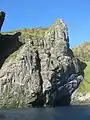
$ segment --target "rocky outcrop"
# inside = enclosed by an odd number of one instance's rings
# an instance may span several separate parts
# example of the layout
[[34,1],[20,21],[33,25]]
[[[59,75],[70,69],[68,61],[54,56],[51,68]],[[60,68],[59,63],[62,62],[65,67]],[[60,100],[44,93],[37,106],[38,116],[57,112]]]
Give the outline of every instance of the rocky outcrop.
[[1,32],[1,28],[3,24],[5,17],[5,13],[2,11],[0,11],[0,30]]
[[79,91],[78,90],[78,89],[72,94],[71,99],[71,104],[77,104],[81,105],[90,104],[90,93],[88,91],[87,93],[83,93]]
[[[32,107],[41,106],[46,106],[48,105],[53,106],[62,105],[66,105],[70,104],[71,96],[71,95],[78,87],[80,83],[83,79],[83,70],[80,65],[81,65],[79,60],[74,57],[73,53],[69,47],[69,38],[68,34],[67,27],[64,23],[63,20],[59,19],[49,28],[41,35],[39,36],[35,34],[34,33],[32,37],[29,33],[27,38],[24,38],[22,33],[19,35],[18,40],[22,43],[23,39],[25,39],[24,40],[23,44],[22,44],[15,49],[14,50],[7,46],[9,53],[6,57],[2,57],[3,61],[0,71],[0,101],[1,107],[19,107],[34,106]],[[2,35],[2,37],[4,42],[6,41],[8,37],[4,35]]]

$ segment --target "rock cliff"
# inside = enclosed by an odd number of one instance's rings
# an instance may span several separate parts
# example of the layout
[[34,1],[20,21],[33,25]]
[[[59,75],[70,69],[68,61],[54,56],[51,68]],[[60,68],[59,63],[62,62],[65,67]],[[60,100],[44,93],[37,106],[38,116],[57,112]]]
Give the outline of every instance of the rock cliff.
[[34,107],[41,106],[48,106],[66,105],[70,104],[71,98],[72,93],[77,89],[84,76],[83,72],[84,68],[81,68],[81,63],[79,59],[75,58],[72,51],[69,47],[69,39],[67,26],[65,24],[62,19],[58,19],[52,26],[48,28],[25,29],[23,30],[14,31],[14,33],[2,33],[0,40],[0,62],[1,60],[0,67],[0,107],[25,107],[30,106]]

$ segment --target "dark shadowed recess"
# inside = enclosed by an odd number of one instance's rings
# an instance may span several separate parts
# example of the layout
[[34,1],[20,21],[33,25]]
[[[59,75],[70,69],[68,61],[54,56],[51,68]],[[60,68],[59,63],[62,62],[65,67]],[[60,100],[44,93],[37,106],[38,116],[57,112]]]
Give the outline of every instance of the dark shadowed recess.
[[[57,97],[53,100],[50,99],[50,103],[48,103],[50,106],[57,107],[57,106],[67,106],[70,105],[71,102],[71,94],[69,93],[69,90],[66,88],[61,89],[60,91],[58,91],[57,87],[55,87],[55,90],[53,89],[54,91],[52,91],[51,93],[55,91],[57,91],[56,94]],[[80,71],[79,72],[78,75],[82,75],[84,77],[84,70],[86,67],[88,65],[85,63],[81,61],[79,59],[77,59],[80,67]],[[66,92],[68,94],[59,98],[60,93],[62,94],[62,92]],[[60,78],[63,79],[63,81],[61,81],[62,85],[60,84],[60,86],[62,86],[66,84],[66,81],[64,80],[64,78]],[[80,82],[77,84],[77,88],[76,89],[78,88],[81,82]],[[72,92],[73,93],[75,91],[75,89]],[[64,91],[64,89],[66,90]],[[73,73],[72,73],[73,74]],[[56,85],[55,85],[56,86]]]
[[[32,107],[43,107],[43,106],[45,102],[45,97],[43,95],[43,86],[42,88],[43,84],[43,80],[41,74],[41,59],[40,59],[38,51],[36,51],[37,56],[36,59],[36,64],[35,69],[38,70],[39,70],[40,84],[40,88],[41,86],[40,91],[41,89],[40,93],[37,93],[37,99],[33,102],[28,104],[33,104],[32,105]],[[29,106],[30,105],[28,105],[28,106]]]
[[19,37],[21,34],[21,32],[18,32],[13,35],[9,35],[7,34],[5,35],[1,35],[0,38],[0,68],[1,68],[3,64],[6,59],[6,57],[7,59],[9,55],[13,53],[20,48],[21,45],[22,47],[22,43],[19,41]]
[[83,77],[84,78],[85,74],[84,76],[84,71],[87,66],[87,64],[85,62],[81,61],[78,59],[80,62],[80,71],[79,75],[80,73]]
[[[57,90],[56,83],[55,86],[55,90],[54,87],[51,91],[52,94],[54,91],[57,91],[56,94],[56,96],[59,96],[57,98],[53,100],[52,96],[50,94],[49,98],[50,96],[50,100],[46,105],[46,106],[51,107],[53,107],[66,106],[70,105],[71,101],[71,94],[70,94],[68,89],[67,88],[64,88],[59,91]],[[46,100],[45,99],[45,95],[40,96],[42,97],[39,96],[39,99],[36,100],[32,103],[31,103],[33,107],[43,107],[44,104]],[[75,76],[82,75],[84,78],[84,69],[86,68],[87,64],[83,62],[82,62],[78,59],[77,58],[80,67],[80,71],[79,71],[78,75],[74,74],[77,75]],[[63,78],[59,78],[64,80],[62,81],[61,82],[60,86],[64,86],[62,85],[66,84],[67,79],[65,82],[64,77],[65,75],[61,77]],[[59,98],[60,92],[62,95],[62,92],[68,92],[66,93],[68,94],[62,97],[61,96],[59,100]],[[72,58],[74,56],[72,50],[70,54],[72,54]],[[77,85],[77,86],[76,90],[79,86],[80,84],[80,81]],[[39,62],[38,66],[39,65],[40,65],[40,60]],[[55,73],[59,74],[56,72],[56,71],[55,69]],[[38,67],[38,68],[42,68],[39,66]],[[74,73],[72,71],[72,73],[70,75]],[[63,74],[63,69],[62,72]],[[72,93],[74,92],[73,90]],[[65,91],[63,90],[65,89]],[[53,77],[54,79],[54,76]]]
[[[68,88],[66,91],[68,92],[68,95],[63,96],[59,101],[59,99],[54,101],[53,105],[54,107],[61,106],[65,106],[70,105],[71,101],[71,94],[69,94]],[[83,62],[78,59],[80,66],[80,73],[79,71],[78,75],[82,75],[84,78],[84,69],[86,68],[87,64]],[[80,83],[78,83],[78,85],[76,89],[79,87]],[[72,93],[74,92],[73,90]]]

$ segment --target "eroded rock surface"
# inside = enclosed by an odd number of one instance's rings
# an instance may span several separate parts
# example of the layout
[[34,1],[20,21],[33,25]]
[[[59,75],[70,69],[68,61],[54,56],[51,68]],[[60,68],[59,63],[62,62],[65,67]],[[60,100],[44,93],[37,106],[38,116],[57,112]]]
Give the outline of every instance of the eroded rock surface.
[[[23,44],[15,51],[9,53],[11,54],[6,57],[0,70],[0,101],[1,107],[18,107],[35,106],[33,107],[40,106],[44,106],[51,105],[49,106],[65,105],[70,104],[71,96],[71,95],[78,87],[80,83],[83,79],[84,75],[80,65],[81,65],[79,60],[75,58],[72,51],[69,47],[69,39],[67,27],[63,21],[62,19],[58,19],[52,26],[45,30],[44,31],[43,35],[37,36],[39,35],[33,34],[32,36],[28,34],[27,37],[23,37],[23,36],[22,32],[18,39],[20,41],[24,41]],[[3,35],[4,41],[8,40],[7,39],[7,36]]]

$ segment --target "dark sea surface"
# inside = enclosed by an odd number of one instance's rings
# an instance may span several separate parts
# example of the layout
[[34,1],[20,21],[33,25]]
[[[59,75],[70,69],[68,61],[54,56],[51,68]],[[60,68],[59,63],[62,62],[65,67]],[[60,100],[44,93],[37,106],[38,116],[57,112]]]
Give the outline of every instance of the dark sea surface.
[[80,105],[82,106],[76,105],[71,105],[73,106],[64,107],[48,108],[33,108],[17,109],[0,109],[0,120],[90,120],[90,105]]

